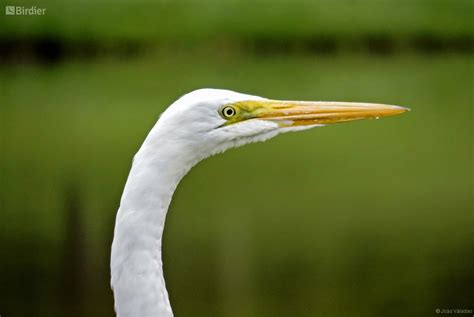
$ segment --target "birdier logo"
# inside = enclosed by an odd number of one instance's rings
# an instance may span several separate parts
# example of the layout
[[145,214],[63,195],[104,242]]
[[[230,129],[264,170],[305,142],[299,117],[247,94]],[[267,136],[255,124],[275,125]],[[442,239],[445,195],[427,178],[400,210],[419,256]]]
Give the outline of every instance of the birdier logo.
[[47,8],[39,8],[35,6],[30,7],[18,6],[5,6],[5,15],[45,15],[46,9]]
[[15,13],[15,6],[6,6],[5,9],[5,14],[8,15],[14,15]]

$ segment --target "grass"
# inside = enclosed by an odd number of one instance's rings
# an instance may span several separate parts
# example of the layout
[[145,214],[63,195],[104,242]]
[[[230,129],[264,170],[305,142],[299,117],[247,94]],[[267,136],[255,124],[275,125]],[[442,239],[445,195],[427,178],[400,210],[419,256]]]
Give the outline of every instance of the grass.
[[372,316],[429,315],[438,307],[469,307],[473,277],[469,257],[473,250],[472,175],[472,56],[466,55],[419,56],[406,54],[387,58],[362,55],[341,55],[337,57],[224,55],[211,59],[204,53],[191,56],[180,52],[131,61],[99,59],[91,63],[73,61],[50,67],[27,64],[3,67],[0,73],[2,90],[0,134],[2,138],[0,197],[3,204],[0,237],[2,314],[31,313],[40,316],[61,315],[64,289],[58,276],[72,259],[64,256],[65,238],[71,228],[67,223],[67,192],[72,188],[80,200],[78,224],[85,254],[81,298],[86,303],[86,316],[111,315],[112,301],[108,285],[108,257],[114,217],[133,154],[164,108],[184,92],[201,87],[223,87],[280,99],[347,100],[391,103],[409,106],[414,111],[399,117],[327,127],[283,136],[265,143],[250,145],[204,161],[187,175],[176,192],[168,218],[164,244],[165,268],[171,298],[177,316],[293,316],[334,315]]

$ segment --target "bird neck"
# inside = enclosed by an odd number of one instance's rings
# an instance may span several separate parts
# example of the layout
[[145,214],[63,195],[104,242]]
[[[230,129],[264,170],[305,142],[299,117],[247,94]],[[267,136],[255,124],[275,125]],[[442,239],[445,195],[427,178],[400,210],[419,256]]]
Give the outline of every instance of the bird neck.
[[119,210],[117,214],[111,258],[111,282],[115,299],[115,309],[118,316],[168,317],[173,316],[163,276],[161,247],[164,225],[167,212],[174,190],[181,179],[198,160],[189,161],[190,155],[185,154],[186,149],[178,147],[183,142],[174,142],[168,137],[163,137],[158,124],[151,132],[134,158],[131,170],[122,196]]

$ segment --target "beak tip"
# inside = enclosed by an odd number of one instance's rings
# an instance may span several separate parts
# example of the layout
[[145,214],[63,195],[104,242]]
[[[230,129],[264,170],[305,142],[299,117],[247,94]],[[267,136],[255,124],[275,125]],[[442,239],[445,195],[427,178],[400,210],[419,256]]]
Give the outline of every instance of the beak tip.
[[410,108],[402,106],[394,106],[398,113],[402,113],[409,112],[412,110]]

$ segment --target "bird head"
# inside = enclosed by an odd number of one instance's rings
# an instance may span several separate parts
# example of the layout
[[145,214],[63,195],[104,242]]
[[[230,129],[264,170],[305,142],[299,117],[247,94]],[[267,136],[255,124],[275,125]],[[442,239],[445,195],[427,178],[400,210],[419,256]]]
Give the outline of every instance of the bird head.
[[286,101],[269,99],[257,96],[239,93],[230,90],[212,89],[199,89],[183,96],[173,103],[162,115],[159,121],[161,127],[173,134],[176,140],[184,141],[189,149],[198,153],[202,153],[201,158],[252,142],[265,141],[281,133],[293,131],[298,131],[315,127],[363,119],[377,118],[399,114],[410,110],[403,107],[390,105],[369,103],[346,102],[304,101]]

